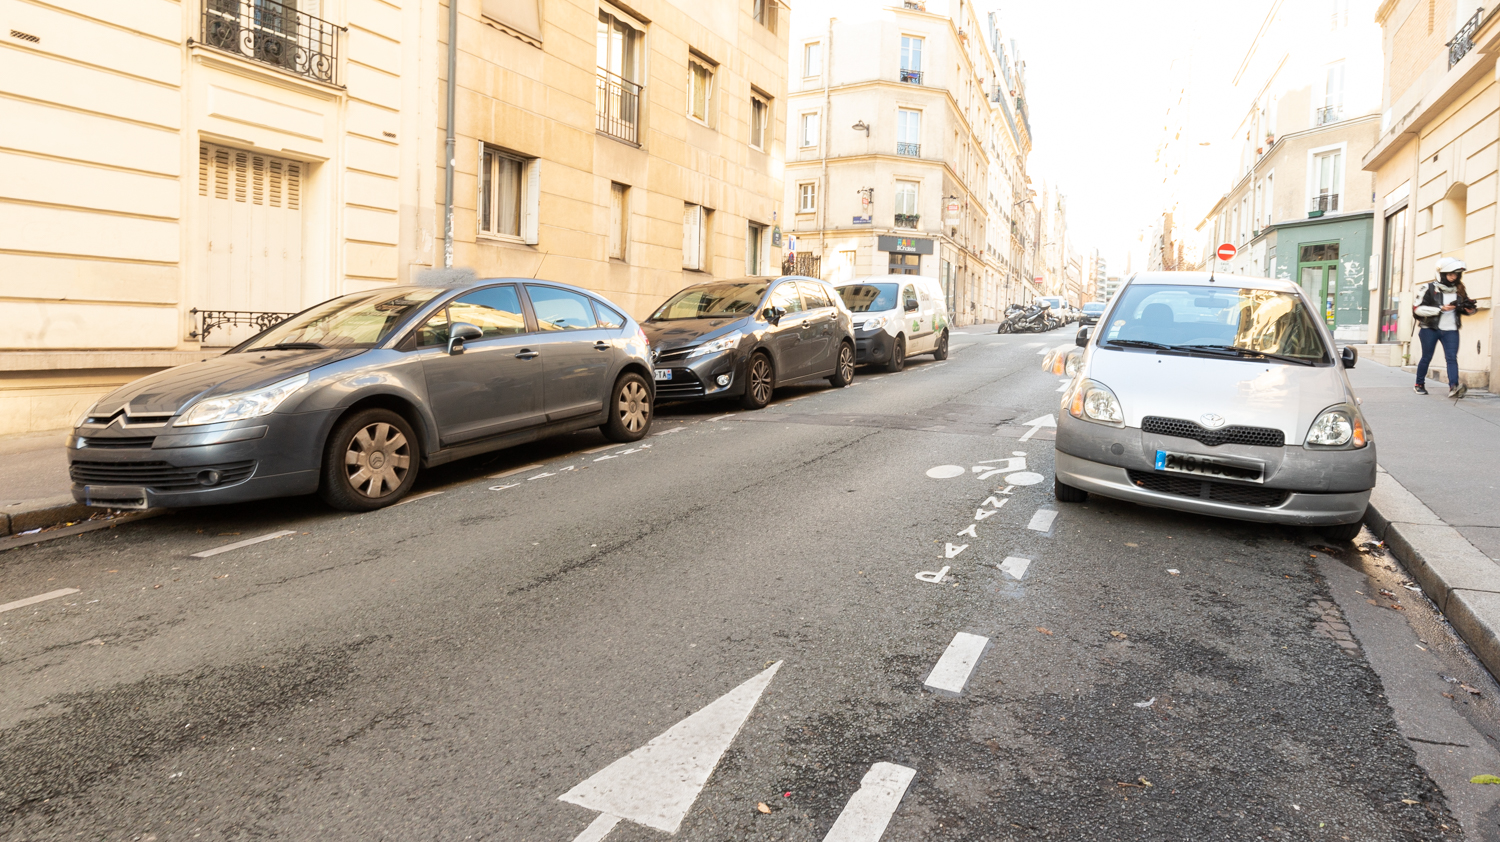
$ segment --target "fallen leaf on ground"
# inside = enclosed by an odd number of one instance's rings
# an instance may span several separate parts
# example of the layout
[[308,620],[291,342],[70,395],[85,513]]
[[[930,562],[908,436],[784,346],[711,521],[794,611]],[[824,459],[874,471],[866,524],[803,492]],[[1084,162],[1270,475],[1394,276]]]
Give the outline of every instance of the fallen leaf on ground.
[[1465,683],[1460,683],[1460,688],[1473,695],[1479,696],[1481,691]]
[[1043,627],[1037,627],[1037,631],[1047,635],[1053,635],[1053,632]]
[[1472,777],[1470,782],[1477,784],[1500,784],[1500,778],[1492,774],[1483,774]]
[[1117,786],[1122,787],[1127,787],[1142,788],[1140,784],[1131,782],[1117,782]]
[[1142,776],[1139,776],[1137,780],[1146,787],[1151,787],[1154,785]]
[[1129,636],[1127,634],[1117,630],[1115,631],[1111,631],[1110,634],[1114,638],[1123,640]]
[[1446,698],[1451,700],[1456,699],[1454,695],[1450,693],[1445,692],[1441,694]]
[[1136,547],[1140,546],[1136,543],[1128,542],[1126,542],[1126,546],[1132,547]]
[[764,814],[770,814],[773,810],[764,802],[759,802],[756,809],[760,812]]

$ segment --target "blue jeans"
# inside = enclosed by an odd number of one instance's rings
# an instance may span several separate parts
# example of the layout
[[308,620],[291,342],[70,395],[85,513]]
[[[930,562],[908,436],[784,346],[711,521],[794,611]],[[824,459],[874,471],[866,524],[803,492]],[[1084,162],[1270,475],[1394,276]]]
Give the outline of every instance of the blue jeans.
[[1419,330],[1419,337],[1422,353],[1416,372],[1416,381],[1418,386],[1424,385],[1427,372],[1438,343],[1441,342],[1445,353],[1447,377],[1451,388],[1456,387],[1459,381],[1459,371],[1457,359],[1459,346],[1460,334],[1459,330],[1440,330],[1423,327]]

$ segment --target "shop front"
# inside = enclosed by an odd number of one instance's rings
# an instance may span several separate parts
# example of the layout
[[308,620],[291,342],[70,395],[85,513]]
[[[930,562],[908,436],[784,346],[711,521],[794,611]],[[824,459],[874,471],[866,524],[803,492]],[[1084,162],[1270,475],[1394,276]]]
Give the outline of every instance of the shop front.
[[1374,212],[1367,211],[1320,218],[1277,223],[1270,227],[1274,233],[1266,260],[1274,277],[1299,284],[1311,300],[1337,340],[1365,342],[1369,333],[1370,305],[1369,283],[1370,249]]
[[910,237],[901,237],[881,235],[878,239],[877,249],[888,254],[888,274],[922,275],[921,269],[922,255],[934,255],[933,241],[929,239]]

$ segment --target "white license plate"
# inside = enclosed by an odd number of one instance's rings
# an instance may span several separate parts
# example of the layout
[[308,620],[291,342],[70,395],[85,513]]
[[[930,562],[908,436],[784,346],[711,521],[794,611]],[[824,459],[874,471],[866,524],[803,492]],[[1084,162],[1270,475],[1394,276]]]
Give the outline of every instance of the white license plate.
[[138,510],[147,508],[145,488],[133,486],[103,486],[87,485],[85,489],[86,505],[116,509],[127,509]]
[[1198,454],[1188,454],[1158,450],[1155,457],[1155,468],[1159,471],[1258,483],[1264,481],[1264,464],[1247,460],[1231,460]]
[[658,381],[672,380],[672,369],[654,369],[654,379]]

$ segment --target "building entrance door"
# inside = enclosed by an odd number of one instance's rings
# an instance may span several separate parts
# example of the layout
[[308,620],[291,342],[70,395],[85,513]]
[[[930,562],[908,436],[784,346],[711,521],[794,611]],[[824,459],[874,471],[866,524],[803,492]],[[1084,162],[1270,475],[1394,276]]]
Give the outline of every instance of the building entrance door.
[[889,274],[898,275],[914,275],[919,274],[919,268],[920,256],[916,254],[893,253],[889,253]]
[[1339,243],[1302,245],[1299,256],[1299,283],[1321,312],[1330,331],[1336,327],[1337,310],[1338,262]]

